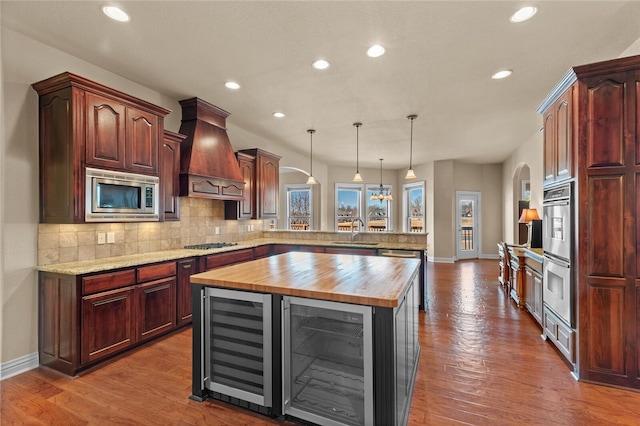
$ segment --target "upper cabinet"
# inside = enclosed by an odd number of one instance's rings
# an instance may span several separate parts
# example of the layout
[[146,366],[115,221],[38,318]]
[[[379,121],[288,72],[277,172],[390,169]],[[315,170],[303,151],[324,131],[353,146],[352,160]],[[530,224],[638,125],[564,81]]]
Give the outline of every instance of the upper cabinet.
[[281,157],[258,148],[241,150],[237,154],[238,161],[245,181],[245,193],[242,201],[225,201],[225,219],[274,219],[278,218],[279,194],[279,161]]
[[175,221],[179,220],[179,184],[180,162],[180,144],[187,136],[165,130],[163,142],[160,149],[159,160],[160,188],[160,192],[161,213],[165,216],[160,220],[171,221]]
[[156,115],[137,108],[129,107],[114,99],[87,92],[86,97],[87,120],[86,159],[87,165],[97,167],[152,175],[157,176],[159,131],[159,119]]
[[573,137],[574,133],[572,127],[574,123],[572,116],[572,110],[574,89],[572,85],[576,78],[565,78],[563,85],[558,87],[545,101],[538,111],[543,114],[544,178],[544,184],[546,185],[572,178],[574,174]]
[[158,160],[159,145],[164,135],[164,117],[171,111],[73,74],[66,72],[32,85],[39,95],[40,184],[40,222],[45,223],[82,223],[85,217],[85,166],[158,176]]

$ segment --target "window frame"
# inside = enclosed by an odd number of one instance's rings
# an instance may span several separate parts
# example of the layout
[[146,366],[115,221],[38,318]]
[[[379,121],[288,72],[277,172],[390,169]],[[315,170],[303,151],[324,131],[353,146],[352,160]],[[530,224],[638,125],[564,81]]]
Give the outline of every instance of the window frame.
[[[394,211],[393,206],[393,200],[389,201],[381,201],[386,204],[386,212],[387,226],[384,230],[380,231],[370,231],[370,227],[369,222],[371,220],[369,216],[369,203],[381,203],[379,200],[371,200],[369,193],[370,191],[374,192],[378,192],[380,188],[380,184],[366,184],[365,193],[364,193],[366,209],[365,227],[368,232],[393,232],[394,227],[393,225],[394,221],[393,212]],[[393,197],[393,184],[382,184],[384,190],[389,192]]]
[[339,191],[343,190],[358,191],[357,201],[358,205],[357,206],[358,216],[348,216],[348,217],[364,219],[362,216],[363,196],[363,193],[365,193],[365,188],[364,184],[344,183],[335,183],[334,190],[335,199],[334,210],[334,230],[337,232],[352,232],[351,227],[348,229],[339,229],[339,218],[344,216],[338,216],[339,200]]
[[314,205],[313,200],[314,196],[313,185],[305,184],[286,184],[284,186],[286,197],[286,210],[285,227],[287,230],[291,230],[291,218],[290,214],[291,202],[291,192],[296,191],[302,191],[307,190],[309,193],[309,225],[308,229],[294,229],[297,231],[302,231],[307,232],[313,230],[314,222]]
[[[403,184],[402,189],[402,230],[406,233],[417,233],[426,234],[426,181],[417,181],[419,182],[414,182]],[[410,222],[413,217],[410,213],[410,192],[415,189],[422,189],[422,231],[416,232],[411,232]]]

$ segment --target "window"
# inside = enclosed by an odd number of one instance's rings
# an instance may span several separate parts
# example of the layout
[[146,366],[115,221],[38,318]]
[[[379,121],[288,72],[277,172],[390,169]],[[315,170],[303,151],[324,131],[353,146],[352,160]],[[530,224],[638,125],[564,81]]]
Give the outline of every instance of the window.
[[362,218],[361,211],[363,186],[358,184],[336,184],[335,189],[336,199],[335,208],[336,218],[335,222],[337,231],[352,232],[352,225],[355,231],[361,231],[360,224],[356,219]]
[[[371,197],[380,193],[380,185],[366,185],[366,191],[364,185],[343,183],[345,184],[336,184],[336,230],[348,232],[355,231],[380,232],[389,231],[393,230],[392,201],[373,199]],[[384,188],[384,194],[391,194],[392,190],[391,185],[386,185]],[[357,219],[362,219],[362,223],[358,222]]]
[[426,233],[425,220],[425,181],[403,185],[403,232]]
[[313,221],[312,190],[311,185],[285,185],[287,197],[287,212],[286,227],[290,230],[297,230],[308,231],[312,229],[313,225]]
[[[389,231],[393,230],[391,212],[392,202],[376,198],[380,193],[380,185],[367,185],[367,211],[366,226],[368,231],[373,232],[380,232]],[[389,185],[384,186],[384,193],[392,194],[392,187]]]

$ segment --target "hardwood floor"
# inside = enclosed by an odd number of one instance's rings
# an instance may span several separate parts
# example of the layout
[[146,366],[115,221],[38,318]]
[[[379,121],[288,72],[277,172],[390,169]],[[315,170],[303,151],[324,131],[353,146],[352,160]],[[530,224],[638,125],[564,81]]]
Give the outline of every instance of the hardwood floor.
[[[510,301],[497,284],[498,267],[495,260],[460,261],[455,264],[428,264],[428,312],[420,314],[420,339],[422,350],[410,416],[410,425],[451,425],[455,424],[496,425],[640,425],[640,393],[574,381],[564,363],[551,345],[540,338],[541,331],[533,319]],[[191,375],[191,329],[187,328],[81,376],[73,379],[46,368],[39,368],[1,382],[1,424],[60,425],[271,425],[284,423],[213,401],[201,403],[189,400]]]

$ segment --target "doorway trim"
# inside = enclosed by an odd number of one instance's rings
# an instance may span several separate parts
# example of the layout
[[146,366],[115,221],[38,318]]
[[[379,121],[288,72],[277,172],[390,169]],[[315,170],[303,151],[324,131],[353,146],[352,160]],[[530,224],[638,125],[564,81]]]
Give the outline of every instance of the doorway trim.
[[[481,257],[480,248],[482,246],[481,219],[481,193],[477,191],[456,191],[455,210],[456,219],[454,224],[455,228],[455,234],[456,260],[465,259],[476,259]],[[474,247],[471,256],[463,255],[460,245],[461,237],[461,227],[459,223],[461,217],[460,206],[460,200],[465,197],[474,197],[477,201],[473,218],[473,239]]]

